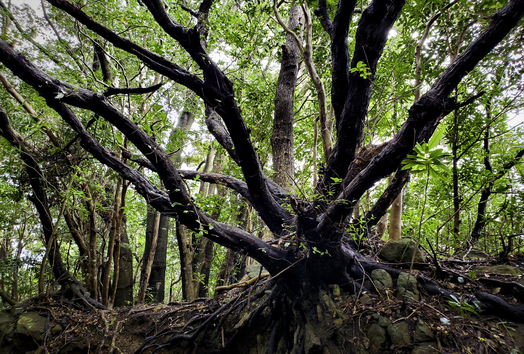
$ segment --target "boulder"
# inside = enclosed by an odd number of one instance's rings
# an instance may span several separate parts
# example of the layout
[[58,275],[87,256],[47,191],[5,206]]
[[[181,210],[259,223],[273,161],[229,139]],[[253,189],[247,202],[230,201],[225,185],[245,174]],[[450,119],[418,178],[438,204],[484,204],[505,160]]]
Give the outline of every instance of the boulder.
[[424,256],[418,247],[418,243],[408,238],[404,238],[402,239],[388,242],[382,249],[378,255],[389,262],[398,263],[410,263],[413,258],[413,262],[417,263],[421,263],[425,262]]
[[435,336],[433,332],[429,326],[423,321],[422,320],[418,320],[417,325],[416,323],[414,338],[414,342],[418,343],[421,342],[425,342],[434,340]]
[[386,335],[386,330],[376,323],[370,324],[370,326],[366,334],[370,342],[369,353],[382,353],[385,348],[386,340],[387,340]]
[[387,331],[391,339],[392,344],[395,346],[402,346],[410,344],[411,341],[408,322],[404,321],[398,323],[393,324],[387,327]]
[[389,273],[386,271],[382,269],[377,269],[373,271],[372,270],[371,277],[373,281],[373,284],[376,289],[380,294],[385,295],[385,293],[387,289],[391,289],[393,286],[393,281]]
[[490,255],[484,251],[478,250],[473,249],[468,252],[461,250],[455,253],[455,255],[459,257],[464,257],[464,255],[466,259],[485,259],[490,257]]
[[419,291],[417,287],[417,281],[414,275],[411,275],[407,273],[401,273],[398,278],[397,281],[396,298],[402,300],[407,301],[414,300],[419,301]]
[[21,314],[17,322],[15,333],[29,336],[39,341],[43,340],[45,329],[46,318],[43,317],[33,312],[26,312],[26,313]]
[[522,274],[522,271],[518,268],[513,266],[505,265],[497,265],[493,266],[478,266],[474,267],[474,270],[478,272],[486,273],[494,275],[509,276],[516,276]]

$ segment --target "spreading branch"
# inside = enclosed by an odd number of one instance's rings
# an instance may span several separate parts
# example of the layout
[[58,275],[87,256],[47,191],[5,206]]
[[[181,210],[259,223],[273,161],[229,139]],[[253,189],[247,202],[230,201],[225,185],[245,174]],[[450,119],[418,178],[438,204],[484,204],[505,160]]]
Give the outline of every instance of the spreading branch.
[[[351,68],[357,68],[358,63],[365,64],[370,74],[363,78],[360,71],[355,71],[349,74],[348,86],[346,91],[337,91],[337,95],[347,91],[342,111],[339,116],[335,115],[337,132],[337,139],[327,165],[320,189],[326,191],[333,187],[336,194],[341,190],[342,186],[332,184],[333,178],[344,178],[348,172],[348,168],[360,146],[364,127],[364,123],[372,93],[372,86],[375,77],[377,65],[386,43],[389,32],[400,13],[405,2],[404,0],[396,0],[389,3],[374,0],[363,13],[357,29],[356,36],[355,49],[351,63]],[[336,73],[344,69],[344,63],[340,63]],[[342,44],[338,50],[345,50]]]
[[335,202],[330,205],[327,211],[322,217],[317,229],[320,234],[326,237],[340,237],[340,233],[335,232],[340,228],[343,221],[352,210],[353,205],[363,194],[367,190],[380,180],[395,171],[415,145],[423,142],[431,136],[443,117],[457,107],[450,95],[460,82],[517,24],[524,15],[524,0],[514,0],[496,14],[494,16],[489,26],[446,69],[432,86],[429,91],[413,104],[409,111],[408,118],[397,134],[383,151],[371,161],[367,167],[344,188],[343,192],[338,195]]
[[165,84],[161,83],[149,87],[141,88],[142,87],[136,88],[118,88],[110,87],[104,92],[104,96],[109,97],[114,95],[123,94],[141,94],[152,93],[156,91],[162,87]]

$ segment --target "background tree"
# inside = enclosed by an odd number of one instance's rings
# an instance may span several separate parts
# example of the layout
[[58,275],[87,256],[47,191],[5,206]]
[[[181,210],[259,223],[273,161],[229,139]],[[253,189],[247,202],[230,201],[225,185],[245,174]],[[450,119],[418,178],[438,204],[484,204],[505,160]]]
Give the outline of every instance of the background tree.
[[[42,96],[40,104],[52,117],[53,128],[64,133],[77,153],[97,159],[103,177],[128,181],[145,201],[161,214],[175,219],[196,235],[257,260],[275,279],[275,300],[290,316],[284,320],[293,327],[303,328],[308,316],[314,316],[322,287],[336,283],[349,292],[360,291],[364,274],[383,267],[360,254],[351,237],[360,238],[362,231],[377,223],[408,181],[403,165],[415,147],[424,146],[448,113],[473,108],[482,93],[474,78],[486,75],[480,62],[488,60],[502,41],[513,54],[521,50],[519,35],[511,32],[524,15],[524,2],[511,0],[496,13],[492,9],[488,20],[473,26],[458,26],[463,36],[446,23],[440,24],[422,57],[421,74],[414,73],[412,63],[402,58],[415,57],[414,32],[426,28],[435,11],[419,3],[371,1],[356,11],[356,1],[318,2],[317,23],[306,19],[306,66],[314,64],[318,75],[311,84],[299,75],[295,90],[306,93],[294,102],[293,127],[304,135],[293,137],[297,167],[297,196],[267,177],[270,172],[268,127],[273,123],[268,102],[273,102],[276,78],[265,86],[273,70],[271,58],[288,33],[276,25],[260,28],[274,11],[291,18],[289,9],[274,3],[234,4],[205,0],[200,3],[184,3],[181,10],[156,0],[143,0],[143,4],[129,2],[121,13],[94,4],[81,7],[64,0],[48,0],[71,36],[60,41],[62,58],[56,68],[46,65],[33,53],[0,40],[0,60],[25,91]],[[228,156],[222,174],[194,171],[180,171],[163,146],[171,124],[167,113],[175,91],[185,88],[199,97],[206,112],[199,125],[206,126]],[[110,193],[88,180],[82,198],[86,207],[86,231],[93,236],[92,246],[106,258],[93,256],[100,265],[112,255],[104,250],[112,235],[95,238],[96,230],[105,225],[101,206],[112,205],[113,215],[117,214],[116,192]],[[246,230],[235,226],[231,214],[213,213],[213,208],[195,197],[196,188],[188,180],[224,185],[248,202]],[[325,165],[318,184],[311,188],[311,167],[323,159],[310,157],[320,143],[315,138],[312,115],[325,115],[327,105],[318,101],[320,84],[331,88],[335,141],[331,152],[323,138]],[[96,42],[120,69],[110,84],[104,82],[104,74],[91,71],[83,64]],[[364,220],[353,220],[356,205],[369,192],[371,197]],[[450,200],[438,183],[426,176],[423,190]],[[191,272],[182,283],[192,284],[198,265],[179,258],[182,271]],[[181,255],[192,255],[191,243],[188,236],[177,240]],[[433,282],[419,276],[429,294],[447,294]],[[259,225],[269,228],[273,240],[267,242],[256,236]],[[438,227],[441,211],[424,204],[424,209]],[[146,94],[153,101],[147,114],[138,110]],[[421,95],[413,102],[413,79],[420,80]],[[389,186],[379,183],[394,172],[396,177]],[[71,75],[74,67],[84,68],[85,77]],[[331,46],[312,50],[328,36]],[[77,57],[65,48],[76,44],[81,55]],[[476,3],[465,12],[470,19],[480,5]],[[242,47],[247,35],[257,45]],[[240,19],[246,20],[246,32],[239,32]],[[61,213],[58,205],[42,214]],[[227,17],[229,26],[212,26]],[[445,61],[451,46],[455,59]],[[213,61],[214,50],[225,58]],[[438,53],[438,60],[431,60],[430,51]],[[240,199],[225,194],[232,204]],[[413,217],[421,231],[422,220]],[[102,204],[110,195],[114,203]],[[228,6],[229,11],[220,11],[219,6]],[[196,291],[187,289],[184,298]],[[158,76],[165,84],[156,86]],[[475,193],[463,199],[471,201]],[[292,340],[286,345],[300,345]],[[464,202],[461,210],[471,204]]]

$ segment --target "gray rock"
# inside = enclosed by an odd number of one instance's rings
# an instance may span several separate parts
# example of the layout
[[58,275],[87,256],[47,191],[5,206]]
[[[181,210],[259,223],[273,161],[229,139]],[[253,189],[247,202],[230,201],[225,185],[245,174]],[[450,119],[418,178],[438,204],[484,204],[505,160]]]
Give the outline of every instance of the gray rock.
[[57,324],[58,325],[53,326],[51,329],[51,334],[53,335],[57,335],[62,332],[63,329],[62,326]]
[[373,314],[371,317],[376,320],[377,320],[379,325],[382,327],[386,327],[390,325],[391,325],[391,321],[387,318],[378,314]]
[[429,326],[423,321],[422,320],[418,320],[417,325],[416,323],[414,338],[414,342],[418,343],[421,342],[425,342],[429,341],[434,340],[435,336],[433,332]]
[[386,289],[389,289],[393,287],[393,281],[391,277],[388,272],[382,269],[377,269],[373,271],[372,270],[371,276],[374,285],[377,291],[381,294],[385,295]]
[[7,310],[0,312],[0,338],[5,335],[7,335],[11,333],[14,329],[14,325],[15,319],[13,315]]
[[401,273],[398,278],[397,281],[396,297],[401,300],[409,301],[410,300],[414,300],[419,301],[419,291],[417,287],[417,283],[416,279],[414,275],[410,275],[407,273]]
[[408,323],[404,321],[394,324],[387,327],[387,331],[391,338],[392,344],[395,346],[402,346],[410,344],[411,342]]
[[25,335],[30,336],[38,340],[43,340],[45,329],[46,318],[43,317],[33,312],[28,312],[21,314],[17,322],[16,333]]
[[489,257],[489,254],[483,251],[472,249],[474,250],[468,251],[470,252],[460,251],[456,252],[455,255],[459,257],[464,257],[464,256],[468,259],[484,259]]
[[[382,249],[379,254],[383,258],[390,262],[399,263],[409,263],[413,260],[413,262],[417,263],[421,263],[425,262],[424,256],[418,247],[418,244],[414,241],[408,238],[401,238],[403,239],[388,242]],[[413,259],[413,255],[415,252],[414,259]]]
[[499,275],[516,276],[522,274],[522,271],[518,268],[513,266],[505,265],[496,265],[494,266],[478,266],[474,267],[474,271],[481,272],[495,275]]
[[370,345],[369,350],[370,353],[381,353],[385,346],[386,340],[386,330],[376,323],[371,324],[367,332],[367,336],[370,341]]

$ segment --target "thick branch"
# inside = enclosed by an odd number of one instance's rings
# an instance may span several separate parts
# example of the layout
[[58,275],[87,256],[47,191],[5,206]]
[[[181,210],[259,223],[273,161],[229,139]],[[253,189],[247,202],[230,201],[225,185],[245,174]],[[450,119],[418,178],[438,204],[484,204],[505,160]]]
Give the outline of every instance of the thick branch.
[[[327,9],[327,1],[325,0],[319,0],[317,9],[315,9],[314,14],[318,17],[321,24],[324,30],[331,36],[332,34],[332,27],[333,25]],[[340,7],[344,1],[339,1],[339,5],[338,6]]]
[[47,0],[52,5],[64,11],[86,26],[89,29],[103,37],[117,47],[130,53],[136,56],[152,69],[178,83],[182,84],[198,94],[202,96],[202,89],[203,81],[195,75],[189,72],[183,68],[154,53],[143,48],[131,41],[122,37],[95,21],[76,6],[64,0]]
[[[236,251],[244,250],[263,265],[267,267],[270,272],[278,272],[289,263],[285,259],[287,253],[271,246],[239,229],[234,228],[218,223],[200,211],[195,205],[185,190],[185,186],[167,155],[156,145],[155,141],[140,130],[137,126],[122,115],[106,102],[103,95],[98,95],[86,90],[80,89],[73,91],[71,87],[52,78],[35,67],[22,56],[15,53],[6,42],[0,40],[0,60],[22,79],[37,89],[42,96],[47,100],[47,105],[59,113],[62,118],[80,137],[82,147],[102,163],[113,169],[124,178],[134,184],[137,192],[143,196],[149,204],[159,211],[172,217],[177,217],[181,222],[194,231],[202,231],[213,241]],[[154,186],[142,175],[119,160],[113,153],[102,146],[89,135],[71,109],[63,103],[66,101],[79,107],[90,109],[104,117],[124,133],[148,158],[151,163],[157,170],[166,187],[169,191],[169,195],[161,191]],[[57,91],[64,96],[57,95]]]
[[444,71],[428,92],[421,97],[410,109],[408,118],[397,134],[383,151],[371,161],[367,168],[362,171],[344,190],[321,218],[318,228],[319,233],[325,237],[333,237],[336,230],[351,211],[352,203],[360,198],[366,190],[370,188],[378,181],[393,172],[416,144],[426,141],[433,133],[442,118],[457,106],[449,96],[463,78],[513,29],[524,15],[524,0],[513,0],[494,16],[488,28],[480,34],[478,38]]
[[336,14],[332,25],[332,29],[329,33],[331,38],[332,83],[332,104],[337,122],[340,118],[344,105],[348,90],[349,82],[349,62],[348,33],[354,9],[356,4],[356,0],[349,1],[339,1]]
[[143,94],[155,92],[163,86],[163,82],[159,84],[148,87],[142,88],[141,87],[137,88],[118,88],[110,87],[104,92],[104,96],[109,97],[114,95],[123,94]]
[[[356,68],[358,63],[364,63],[370,72],[366,79],[361,76],[362,72],[358,71],[349,74],[349,81],[343,109],[336,121],[337,129],[337,140],[327,165],[321,187],[326,191],[332,183],[332,177],[344,178],[348,170],[349,165],[354,158],[357,150],[360,145],[366,116],[372,92],[372,86],[375,76],[377,65],[387,40],[389,32],[404,6],[404,0],[395,0],[390,3],[374,0],[363,13],[357,29],[356,37],[355,50],[351,64],[351,68]],[[339,191],[341,187],[339,183],[334,189]]]
[[[226,94],[233,95],[233,85],[225,75],[216,65],[207,54],[203,38],[200,37],[206,34],[201,32],[202,30],[206,31],[205,27],[198,27],[191,29],[183,26],[173,20],[166,11],[163,3],[159,0],[145,0],[143,1],[157,22],[168,35],[177,40],[202,70],[204,75],[204,80],[207,86],[211,88],[221,95]],[[206,20],[211,3],[206,2],[202,9],[206,10],[203,20]],[[220,101],[211,103],[215,105]],[[198,24],[202,25],[201,20]],[[219,97],[214,98],[219,100]]]
[[[264,174],[254,147],[249,136],[249,130],[243,119],[239,108],[234,97],[232,84],[218,67],[208,57],[200,41],[200,35],[197,29],[188,29],[171,20],[165,11],[163,4],[155,0],[149,0],[145,2],[152,14],[166,32],[174,38],[176,38],[197,63],[204,72],[204,81],[182,68],[118,35],[96,22],[90,17],[73,5],[64,0],[47,0],[53,5],[64,10],[79,21],[118,47],[136,56],[154,70],[185,86],[197,94],[221,116],[225,123],[239,158],[239,164],[242,170],[249,188],[255,207],[264,221],[272,231],[278,234],[282,234],[285,226],[291,223],[291,215],[275,201],[267,187],[267,178]],[[109,120],[107,116],[100,114],[116,126],[114,120]],[[98,113],[90,107],[77,105],[78,107],[90,109]],[[117,114],[118,120],[127,117]],[[127,134],[135,134],[131,130],[127,130]],[[117,127],[125,134],[121,127]],[[146,144],[143,148],[149,149]],[[163,173],[162,169],[158,170]]]
[[225,186],[235,191],[251,203],[251,197],[248,190],[246,183],[233,177],[228,176],[216,173],[208,172],[204,172],[185,170],[180,170],[179,172],[183,179],[196,180],[220,185]]
[[56,280],[64,287],[64,291],[69,287],[76,286],[80,287],[80,285],[69,272],[64,265],[59,249],[58,243],[54,235],[54,228],[46,191],[46,179],[40,167],[29,151],[25,148],[23,142],[19,140],[20,135],[12,129],[6,113],[0,108],[0,135],[7,139],[12,146],[20,151],[22,159],[25,165],[33,192],[33,194],[30,198],[38,212],[43,231],[45,242],[48,247],[49,264],[51,264],[52,271]]

